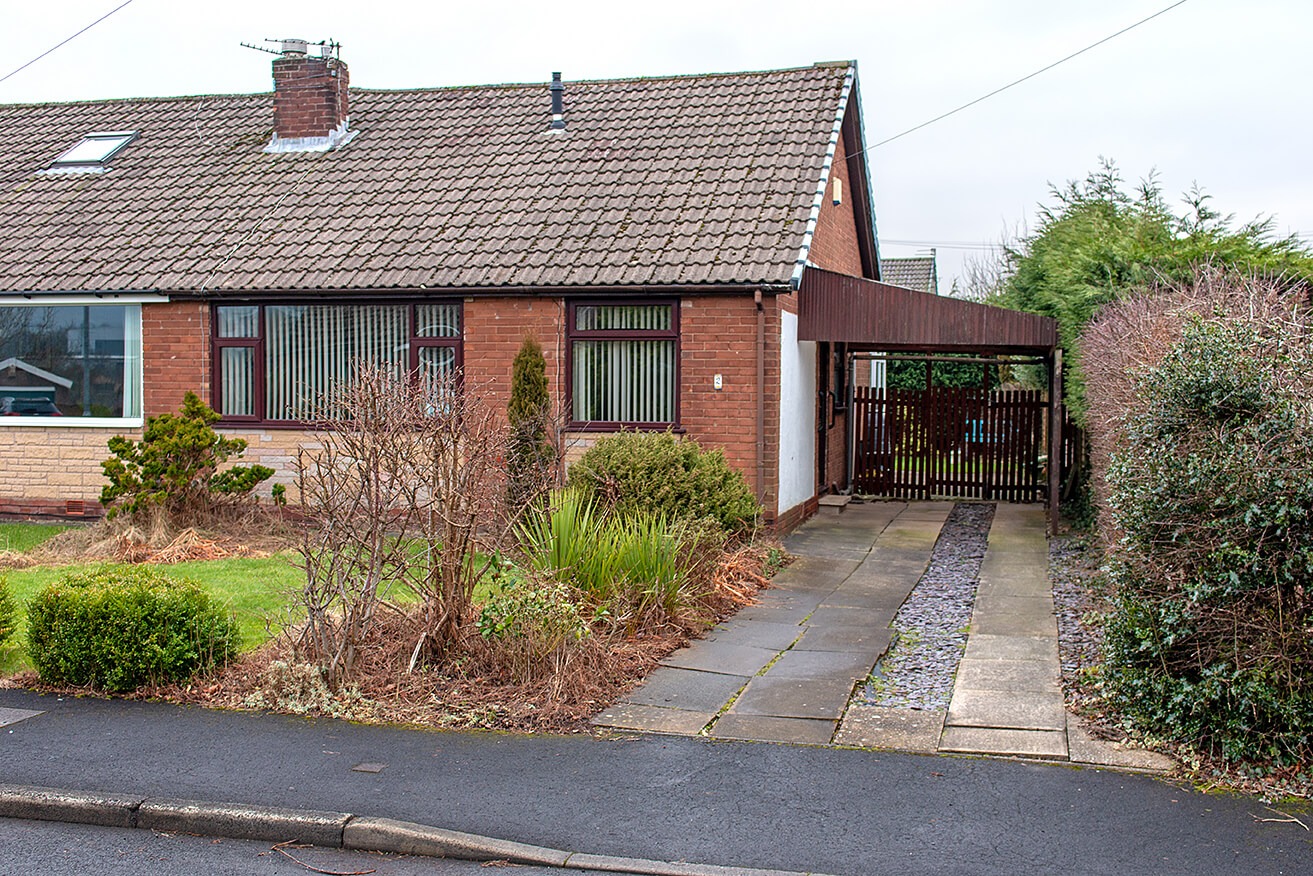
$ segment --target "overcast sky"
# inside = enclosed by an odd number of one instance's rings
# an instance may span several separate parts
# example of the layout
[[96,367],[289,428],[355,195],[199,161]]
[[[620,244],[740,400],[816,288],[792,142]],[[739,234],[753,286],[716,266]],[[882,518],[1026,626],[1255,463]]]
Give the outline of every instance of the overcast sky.
[[[857,59],[867,144],[875,144],[1061,59],[1171,5],[1172,0],[1031,0],[810,3],[668,0],[652,3],[547,0],[449,3],[382,0],[228,0],[206,4],[161,0],[134,0],[127,7],[0,84],[0,103],[270,91],[270,57],[239,45],[288,36],[339,41],[355,87],[404,88],[547,80],[558,69],[566,80],[782,68],[829,60]],[[1103,156],[1116,160],[1129,181],[1156,170],[1173,201],[1196,181],[1213,196],[1214,207],[1244,220],[1273,215],[1279,232],[1313,236],[1313,164],[1310,160],[1313,4],[1297,0],[1189,0],[1144,25],[972,108],[869,152],[882,255],[903,257],[937,247],[944,292],[967,258],[1031,223],[1051,184],[1085,176]],[[120,4],[121,0],[0,0],[0,76],[6,75]]]

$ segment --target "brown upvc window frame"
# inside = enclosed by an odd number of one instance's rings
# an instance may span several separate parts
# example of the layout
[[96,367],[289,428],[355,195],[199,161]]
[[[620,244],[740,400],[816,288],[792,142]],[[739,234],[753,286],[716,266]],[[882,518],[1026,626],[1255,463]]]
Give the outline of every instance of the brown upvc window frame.
[[[678,299],[621,298],[617,299],[579,299],[566,301],[566,396],[570,419],[566,427],[571,430],[605,432],[627,429],[651,431],[669,430],[681,431],[681,375],[680,304]],[[671,341],[673,358],[671,395],[672,419],[664,421],[621,420],[581,420],[575,417],[575,344],[579,341],[639,341],[644,340]],[[578,307],[608,307],[663,306],[669,308],[671,326],[667,329],[576,329]]]
[[[407,314],[407,368],[411,374],[418,373],[420,349],[446,347],[454,350],[452,368],[459,381],[463,372],[464,303],[459,298],[438,298],[419,301],[390,299],[371,302],[326,301],[322,299],[287,298],[259,302],[241,301],[212,302],[210,323],[211,347],[211,407],[220,414],[219,425],[255,425],[264,428],[304,428],[312,424],[304,420],[273,419],[267,418],[266,383],[267,341],[266,332],[266,308],[284,306],[390,306],[405,305]],[[224,415],[222,408],[222,350],[230,348],[248,348],[254,350],[252,363],[253,381],[252,391],[254,415]],[[456,334],[451,336],[418,335],[418,308],[424,305],[456,305]],[[239,338],[219,337],[219,309],[223,307],[257,307],[256,336]]]

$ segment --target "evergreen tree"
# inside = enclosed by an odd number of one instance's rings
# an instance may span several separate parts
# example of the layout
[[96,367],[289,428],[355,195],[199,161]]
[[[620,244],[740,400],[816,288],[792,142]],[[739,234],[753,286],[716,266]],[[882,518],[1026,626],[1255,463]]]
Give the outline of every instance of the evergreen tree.
[[511,391],[507,412],[512,435],[508,464],[508,497],[512,510],[523,508],[543,490],[549,488],[555,454],[548,432],[550,405],[545,359],[541,347],[534,338],[527,336],[513,362]]

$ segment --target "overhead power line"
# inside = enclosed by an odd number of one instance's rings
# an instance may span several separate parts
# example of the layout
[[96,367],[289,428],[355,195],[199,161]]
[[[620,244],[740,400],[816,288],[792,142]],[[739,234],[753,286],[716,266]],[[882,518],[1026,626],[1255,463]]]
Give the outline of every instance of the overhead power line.
[[982,96],[931,119],[867,147],[867,151],[885,145],[965,110],[1048,71],[1128,32],[1184,4],[1187,0],[1177,1],[1147,17],[1025,76],[1021,77]]
[[71,41],[107,19],[130,4],[135,0],[125,0],[121,4],[49,49],[0,78],[0,84],[28,67],[36,63]]

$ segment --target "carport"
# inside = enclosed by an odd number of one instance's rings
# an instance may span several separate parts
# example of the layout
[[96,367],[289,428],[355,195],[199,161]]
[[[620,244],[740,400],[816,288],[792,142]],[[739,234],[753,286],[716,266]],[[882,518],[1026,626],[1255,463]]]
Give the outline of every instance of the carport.
[[[1047,487],[1045,493],[1052,532],[1058,525],[1063,429],[1062,402],[1062,356],[1054,319],[912,290],[809,266],[802,276],[799,292],[799,339],[829,345],[830,350],[841,351],[849,361],[862,355],[912,353],[928,355],[961,354],[977,357],[1021,357],[1045,364],[1048,378],[1045,432],[1047,439]],[[858,417],[852,417],[849,426],[850,444]],[[852,404],[852,381],[848,381],[849,403]],[[846,473],[851,484],[852,470]]]

